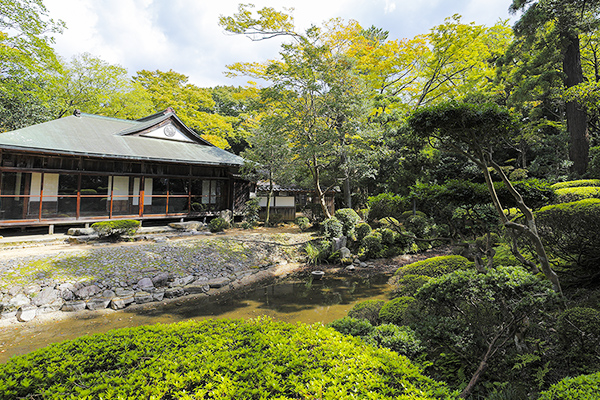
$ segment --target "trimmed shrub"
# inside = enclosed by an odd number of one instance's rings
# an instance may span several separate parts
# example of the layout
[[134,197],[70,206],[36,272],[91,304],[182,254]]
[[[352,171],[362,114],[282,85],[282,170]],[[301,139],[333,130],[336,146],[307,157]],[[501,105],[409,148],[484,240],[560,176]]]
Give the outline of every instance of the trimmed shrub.
[[254,198],[246,202],[246,208],[244,212],[244,220],[252,225],[256,224],[259,220],[260,206],[258,198]]
[[426,283],[433,278],[423,275],[405,274],[407,275],[397,276],[393,277],[390,282],[393,286],[392,293],[394,297],[410,296],[414,296],[420,287],[421,287]]
[[548,206],[544,207],[535,213],[539,233],[542,239],[554,256],[559,257],[581,267],[590,267],[597,268],[597,262],[600,258],[600,218],[600,199],[587,199],[579,201]]
[[381,193],[380,195],[369,197],[367,202],[369,210],[369,220],[378,220],[385,217],[391,217],[398,218],[408,206],[408,201],[405,197],[391,193]]
[[348,316],[339,319],[332,322],[326,325],[345,335],[349,335],[359,337],[367,336],[374,328],[371,323],[367,320],[362,318],[355,318]]
[[419,216],[423,218],[427,218],[427,216],[424,212],[418,211],[415,212],[411,211],[406,211],[401,214],[400,219],[401,221],[405,221],[406,220],[414,215]]
[[367,300],[362,302],[358,303],[348,312],[347,316],[354,318],[364,319],[368,321],[373,325],[379,325],[379,313],[381,309],[386,302],[382,300]]
[[372,232],[372,229],[369,224],[362,222],[364,223],[359,223],[355,228],[355,233],[356,239],[359,243],[368,235]]
[[382,238],[381,234],[377,231],[370,232],[370,234],[363,238],[359,252],[359,256],[363,256],[369,258],[377,258],[383,248],[382,243]]
[[392,352],[365,345],[358,339],[344,336],[322,325],[290,324],[262,318],[248,321],[216,320],[190,321],[168,325],[156,325],[114,330],[107,333],[84,337],[52,345],[24,356],[14,357],[0,367],[0,399],[11,400],[24,398],[73,399],[285,399],[316,398],[327,400],[346,398],[376,398],[384,400],[404,398],[448,400],[456,396],[445,385],[425,376],[422,371],[406,358]]
[[320,225],[321,232],[324,237],[329,239],[342,237],[343,233],[343,225],[337,218],[333,217],[322,222]]
[[295,220],[296,226],[297,224],[301,231],[307,231],[310,227],[310,222],[308,218],[306,217],[299,217]]
[[464,257],[457,255],[449,255],[447,256],[442,256],[434,257],[423,260],[400,267],[395,273],[394,276],[415,275],[422,275],[430,277],[438,277],[451,272],[461,269],[468,269],[474,264]]
[[551,187],[556,190],[560,189],[578,187],[600,187],[600,179],[586,179],[584,180],[577,180],[573,181],[561,182],[554,184]]
[[599,370],[597,361],[600,355],[600,311],[592,308],[580,307],[576,307],[566,310],[559,316],[556,327],[562,349],[560,354],[566,358],[571,368],[579,373],[586,373],[595,372]]
[[392,246],[395,242],[396,233],[392,230],[388,228],[384,228],[379,231],[381,233],[382,243],[383,244],[387,246]]
[[348,236],[354,236],[354,230],[356,226],[360,221],[360,216],[353,209],[349,208],[345,208],[343,209],[339,209],[335,211],[335,217],[342,223],[343,227],[343,235]]
[[584,187],[570,187],[556,190],[557,198],[557,203],[561,203],[572,202],[585,199],[600,198],[600,187],[590,186],[586,186]]
[[538,400],[593,400],[598,399],[598,389],[600,386],[600,373],[596,373],[594,374],[578,376],[574,378],[566,378],[551,386],[548,390],[541,393]]
[[389,323],[397,325],[405,325],[408,316],[407,310],[415,300],[413,297],[405,296],[401,296],[403,297],[398,297],[385,303],[381,309],[379,315],[379,319],[384,323]]
[[214,233],[215,232],[221,232],[230,227],[230,225],[224,218],[218,217],[211,220],[208,225],[210,231]]
[[409,326],[398,326],[391,324],[384,324],[377,326],[364,338],[365,342],[378,347],[389,349],[407,357],[410,359],[416,358],[419,354],[423,352],[424,348],[414,331]]
[[96,222],[90,226],[96,231],[100,238],[112,240],[120,240],[122,235],[133,235],[138,230],[140,226],[140,222],[136,220],[114,220],[110,221],[106,221]]

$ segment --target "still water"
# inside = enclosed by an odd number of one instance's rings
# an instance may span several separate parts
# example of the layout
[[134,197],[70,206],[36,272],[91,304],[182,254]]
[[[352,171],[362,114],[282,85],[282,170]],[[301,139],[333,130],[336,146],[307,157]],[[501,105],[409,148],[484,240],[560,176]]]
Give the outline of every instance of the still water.
[[90,312],[77,313],[76,317],[41,324],[15,325],[0,329],[0,363],[5,363],[11,356],[24,354],[52,343],[59,342],[85,335],[104,332],[111,329],[159,323],[170,323],[192,319],[198,320],[212,318],[246,319],[265,315],[285,322],[328,323],[344,316],[356,303],[368,299],[378,299],[387,300],[389,287],[386,283],[390,275],[380,275],[369,278],[339,277],[326,277],[319,281],[289,281],[240,293],[200,298],[181,298],[176,301],[151,303],[151,305],[136,306],[117,312],[94,313]]

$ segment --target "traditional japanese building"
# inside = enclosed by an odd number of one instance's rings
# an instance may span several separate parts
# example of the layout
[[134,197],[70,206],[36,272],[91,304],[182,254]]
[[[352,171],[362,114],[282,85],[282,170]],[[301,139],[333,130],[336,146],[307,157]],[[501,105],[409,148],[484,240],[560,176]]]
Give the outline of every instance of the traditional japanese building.
[[125,120],[75,112],[72,116],[0,134],[0,228],[10,227],[94,222],[109,219],[122,219],[193,218],[215,215],[226,208],[240,214],[249,196],[249,184],[238,176],[243,159],[209,143],[183,124],[170,107],[165,111],[137,120]]

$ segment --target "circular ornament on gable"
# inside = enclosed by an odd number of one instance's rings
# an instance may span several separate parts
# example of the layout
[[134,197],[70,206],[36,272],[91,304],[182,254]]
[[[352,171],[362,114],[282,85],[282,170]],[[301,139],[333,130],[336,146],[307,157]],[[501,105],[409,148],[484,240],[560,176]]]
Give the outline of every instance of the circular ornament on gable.
[[167,125],[164,129],[164,132],[165,136],[169,137],[173,137],[174,136],[176,132],[176,128],[171,125]]

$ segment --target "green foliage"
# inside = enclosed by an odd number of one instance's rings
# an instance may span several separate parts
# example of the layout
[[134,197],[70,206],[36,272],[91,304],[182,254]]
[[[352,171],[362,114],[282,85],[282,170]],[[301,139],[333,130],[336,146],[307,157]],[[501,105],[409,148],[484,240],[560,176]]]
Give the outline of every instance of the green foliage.
[[140,226],[140,222],[135,220],[113,220],[109,221],[105,221],[97,222],[90,226],[98,233],[99,237],[115,241],[120,240],[122,235],[132,235],[138,230]]
[[433,278],[423,275],[405,274],[401,276],[397,276],[393,277],[390,283],[393,287],[392,292],[394,297],[414,296],[420,287],[421,287],[426,283]]
[[317,264],[321,263],[326,262],[330,259],[332,246],[329,240],[321,240],[314,242],[310,242],[305,245],[304,249],[307,255],[307,262],[310,264]]
[[523,354],[524,348],[517,348],[513,339],[518,332],[522,341],[528,332],[527,327],[548,323],[548,312],[555,310],[557,297],[549,281],[541,280],[520,267],[499,267],[483,274],[473,270],[460,270],[432,279],[417,292],[414,312],[415,318],[411,325],[428,345],[428,358],[434,362],[432,369],[446,379],[452,380],[455,385],[462,384],[455,378],[456,371],[439,365],[434,366],[441,354],[449,354],[456,358],[464,372],[467,381],[477,368],[483,355],[490,350],[490,359],[486,360],[491,370],[490,376],[503,375],[507,381],[512,367],[510,360],[513,354]]
[[549,248],[551,253],[580,267],[589,267],[597,270],[597,261],[600,257],[600,219],[600,199],[587,199],[574,202],[545,206],[534,214],[538,225],[538,231],[543,241]]
[[360,221],[360,216],[353,209],[349,208],[345,208],[343,209],[339,209],[335,211],[335,217],[342,223],[343,227],[343,235],[348,236],[354,236],[354,230],[356,226]]
[[355,228],[355,233],[356,239],[359,243],[368,235],[372,232],[372,229],[370,225],[364,222],[358,224]]
[[244,213],[244,217],[245,221],[252,225],[256,224],[258,222],[260,209],[259,199],[255,198],[246,202],[246,207]]
[[555,190],[567,188],[582,187],[600,187],[600,179],[586,179],[584,180],[577,180],[564,182],[560,182],[552,185],[551,187]]
[[413,330],[407,326],[399,326],[392,324],[384,324],[377,326],[364,338],[365,342],[378,347],[387,348],[411,359],[413,359],[423,352],[424,347]]
[[213,232],[221,232],[230,227],[230,225],[224,218],[218,217],[213,219],[209,222],[208,226],[210,231]]
[[[588,167],[588,171],[590,174],[590,176],[600,176],[600,146],[590,147],[590,161]],[[593,185],[588,185],[591,186],[595,186]]]
[[569,187],[556,190],[557,198],[556,202],[561,203],[571,202],[586,199],[596,198],[600,198],[600,187],[592,186],[585,186],[581,187]]
[[596,372],[600,370],[597,361],[600,356],[600,311],[592,308],[580,307],[576,307],[565,310],[559,317],[556,326],[560,342],[560,355],[564,363],[570,365],[570,372],[585,373]]
[[594,400],[598,398],[598,389],[600,386],[600,373],[596,373],[594,374],[578,376],[574,378],[566,378],[551,386],[548,390],[541,393],[538,400]]
[[323,221],[320,225],[321,232],[324,237],[329,239],[342,237],[343,233],[343,225],[337,218],[333,217]]
[[348,312],[347,316],[354,318],[364,319],[368,321],[373,325],[379,325],[379,314],[381,309],[385,303],[383,300],[367,300],[362,302],[358,303]]
[[9,400],[27,397],[53,399],[77,398],[114,399],[222,398],[237,399],[271,399],[316,398],[326,399],[367,398],[377,393],[377,399],[396,399],[406,396],[416,399],[452,399],[452,394],[445,386],[427,377],[407,359],[387,350],[376,349],[321,325],[288,324],[267,319],[246,321],[214,320],[192,321],[169,325],[156,325],[122,329],[52,345],[27,355],[13,358],[6,364],[0,366],[0,398]]
[[461,269],[466,269],[472,267],[472,263],[464,257],[456,255],[450,255],[446,256],[439,256],[430,258],[406,265],[401,267],[395,272],[394,276],[402,276],[411,274],[416,275],[422,275],[430,277],[438,277],[451,272]]
[[368,198],[369,218],[371,220],[378,220],[385,217],[393,217],[398,219],[402,213],[408,206],[408,202],[406,198],[392,193],[382,193],[376,196],[372,196]]
[[328,324],[328,326],[345,335],[358,336],[356,337],[368,336],[372,332],[374,327],[368,320],[361,318],[357,318],[346,316]]
[[308,218],[306,217],[297,217],[295,221],[296,224],[296,226],[297,224],[301,231],[307,231],[310,227],[310,222]]
[[393,299],[385,303],[381,309],[379,315],[379,319],[384,323],[388,323],[398,325],[406,325],[408,315],[407,311],[411,305],[416,300],[412,297],[406,296],[402,296]]
[[359,256],[363,256],[369,258],[377,258],[380,254],[383,248],[382,243],[382,235],[378,231],[374,231],[369,234],[363,238],[359,251]]
[[395,242],[396,233],[392,230],[388,228],[385,228],[378,231],[381,233],[382,243],[383,244],[387,246],[393,245]]

